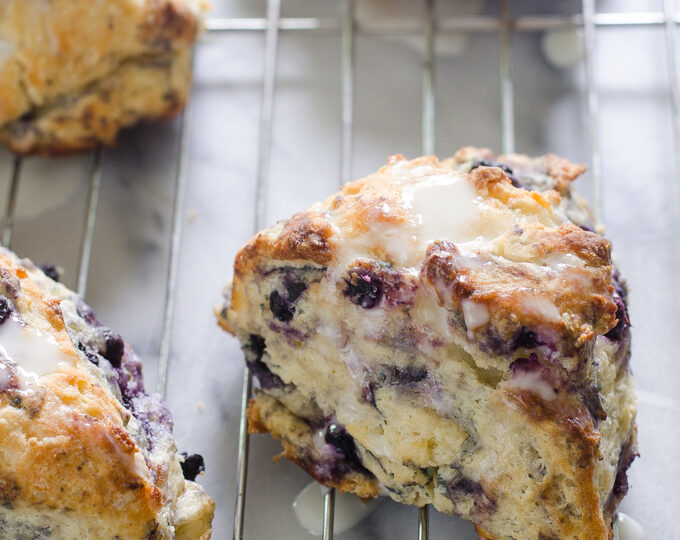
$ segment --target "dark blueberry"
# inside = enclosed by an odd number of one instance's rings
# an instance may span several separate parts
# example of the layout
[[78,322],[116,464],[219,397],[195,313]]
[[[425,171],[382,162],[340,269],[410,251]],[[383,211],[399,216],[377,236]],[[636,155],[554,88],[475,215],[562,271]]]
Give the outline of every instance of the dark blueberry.
[[78,349],[84,353],[89,361],[95,365],[99,366],[99,355],[92,350],[92,349],[81,342],[78,342]]
[[596,384],[590,383],[587,387],[580,392],[584,404],[590,413],[595,425],[597,426],[599,421],[603,421],[607,418],[607,414],[601,399],[601,396],[598,388]]
[[270,295],[269,299],[270,309],[273,315],[281,322],[287,322],[293,319],[295,308],[290,302],[282,297],[278,291],[274,290]]
[[348,286],[345,293],[349,298],[351,302],[366,309],[372,308],[379,303],[382,295],[382,284],[379,279],[368,274],[359,272],[350,272],[350,278],[345,280]]
[[330,423],[326,430],[325,437],[326,443],[334,447],[337,452],[347,461],[358,466],[362,466],[356,452],[356,448],[354,440],[343,426],[336,423]]
[[520,188],[521,186],[517,179],[515,178],[513,170],[507,165],[498,161],[490,160],[482,159],[484,160],[478,160],[474,162],[470,170],[471,171],[480,166],[487,167],[497,167],[503,170],[511,181],[514,187]]
[[251,334],[249,336],[249,341],[244,345],[244,349],[247,354],[250,353],[253,361],[261,360],[262,357],[266,348],[265,339],[259,335]]
[[295,302],[307,288],[307,286],[304,282],[294,281],[290,281],[284,277],[284,284],[288,302]]
[[277,375],[273,373],[265,363],[260,360],[252,362],[247,362],[248,367],[253,375],[256,377],[260,384],[260,387],[266,390],[273,388],[280,388],[284,386],[282,379]]
[[115,369],[118,375],[118,382],[123,402],[139,419],[139,411],[136,410],[135,401],[140,398],[144,397],[145,393],[142,376],[142,362],[133,354],[124,357],[121,366]]
[[293,319],[295,311],[294,303],[298,300],[307,287],[306,283],[298,280],[292,279],[288,274],[283,278],[284,294],[281,294],[278,290],[274,290],[269,297],[270,308],[275,317],[282,322],[288,322]]
[[11,313],[12,309],[12,305],[10,301],[4,296],[0,296],[0,324],[4,323],[7,319]]
[[625,304],[622,298],[618,294],[613,298],[617,306],[616,316],[617,318],[617,324],[606,335],[606,337],[614,341],[620,341],[626,334],[630,324]]
[[523,326],[518,336],[516,342],[517,347],[532,348],[537,347],[537,341],[535,333],[531,330]]
[[78,298],[77,301],[77,311],[79,316],[87,322],[91,326],[97,327],[102,325],[101,324],[94,313],[91,307],[85,303],[82,299]]
[[40,268],[46,276],[55,281],[59,281],[60,274],[59,269],[55,264],[51,263],[47,263],[40,265]]
[[197,453],[190,456],[183,452],[181,455],[185,458],[181,463],[183,475],[186,480],[194,481],[200,472],[206,471],[203,457]]
[[251,334],[248,341],[243,347],[246,358],[247,365],[251,372],[257,379],[262,389],[280,388],[284,386],[283,381],[275,374],[270,370],[266,363],[262,361],[266,347],[264,339],[260,336]]
[[615,510],[618,503],[626,494],[629,487],[627,473],[628,469],[634,460],[639,454],[629,439],[622,447],[620,451],[615,480],[612,490],[605,504],[605,509],[610,515]]
[[325,442],[335,447],[337,451],[345,457],[351,456],[355,449],[354,443],[353,441],[345,429],[341,426],[335,423],[331,423],[327,428],[325,435]]
[[123,339],[119,335],[112,332],[108,332],[105,339],[106,347],[103,356],[110,362],[113,367],[118,368],[121,366],[121,362],[124,354],[124,349],[125,345]]
[[480,512],[489,513],[494,511],[496,507],[496,503],[485,493],[481,485],[468,478],[463,476],[447,485],[447,490],[450,498],[454,504],[462,502],[469,497],[472,497],[475,511]]
[[625,304],[627,300],[627,289],[623,282],[618,268],[614,267],[612,275],[612,283],[615,289],[616,294],[622,298]]
[[392,366],[388,366],[387,383],[393,385],[408,385],[417,383],[427,378],[428,373],[426,369],[412,366],[408,366],[402,369]]

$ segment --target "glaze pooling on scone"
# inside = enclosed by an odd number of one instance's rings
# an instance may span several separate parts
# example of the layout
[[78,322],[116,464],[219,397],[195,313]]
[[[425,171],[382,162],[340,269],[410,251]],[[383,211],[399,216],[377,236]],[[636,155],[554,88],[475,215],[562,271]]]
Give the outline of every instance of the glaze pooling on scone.
[[99,538],[208,540],[214,505],[201,486],[184,478],[182,459],[176,449],[170,414],[160,396],[144,392],[140,360],[122,338],[100,323],[80,297],[49,278],[29,260],[20,260],[6,249],[0,251],[0,538]]
[[56,371],[61,364],[71,364],[74,359],[63,352],[54,337],[39,330],[24,325],[17,316],[9,316],[0,327],[0,356],[6,361],[12,361],[27,375],[37,377]]
[[[614,510],[627,489],[625,472],[636,454],[635,399],[628,365],[630,336],[625,287],[611,262],[610,243],[599,234],[585,203],[570,191],[570,184],[585,168],[552,155],[533,159],[517,155],[495,157],[486,149],[464,148],[448,161],[425,157],[410,161],[396,155],[377,173],[343,186],[339,193],[256,235],[236,256],[233,283],[217,312],[220,324],[241,339],[249,367],[262,384],[248,409],[250,431],[269,432],[282,441],[285,454],[322,483],[366,497],[387,494],[397,501],[418,505],[432,504],[438,509],[473,521],[484,539],[611,539]],[[327,434],[330,426],[342,437],[339,442]]]
[[84,2],[77,0],[3,0],[0,4],[0,141],[19,153],[59,154],[114,143],[119,131],[142,120],[171,117],[181,109],[187,98],[191,79],[191,48],[200,30],[202,13],[206,7],[204,0],[104,0],[96,2]]

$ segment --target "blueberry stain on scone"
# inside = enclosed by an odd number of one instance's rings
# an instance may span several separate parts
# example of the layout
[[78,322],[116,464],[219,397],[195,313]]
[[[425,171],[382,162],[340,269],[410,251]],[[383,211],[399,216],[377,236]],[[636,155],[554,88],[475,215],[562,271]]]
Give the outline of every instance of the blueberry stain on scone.
[[369,309],[375,307],[381,299],[382,295],[382,283],[379,278],[373,276],[369,273],[359,270],[351,270],[349,276],[345,280],[347,287],[345,294],[351,302],[365,309]]
[[207,540],[210,536],[214,504],[201,486],[185,478],[203,467],[196,456],[188,458],[185,473],[172,431],[172,418],[161,396],[147,392],[142,381],[142,362],[118,334],[102,324],[82,299],[44,273],[28,259],[21,260],[5,248],[0,250],[0,319],[0,455],[0,500],[11,491],[13,500],[0,503],[0,538],[105,538]]
[[61,269],[56,265],[52,263],[45,263],[40,265],[40,268],[46,276],[55,281],[60,281]]
[[[339,193],[256,235],[236,256],[233,281],[216,312],[220,325],[240,339],[248,366],[259,383],[248,410],[250,432],[268,432],[283,442],[284,454],[320,482],[367,498],[387,494],[396,501],[422,506],[426,504],[472,521],[482,537],[494,540],[523,539],[610,540],[615,508],[627,490],[626,471],[636,455],[635,398],[630,368],[630,326],[625,285],[612,261],[610,246],[583,200],[570,187],[585,168],[553,155],[534,158],[519,155],[495,156],[488,150],[468,147],[442,162],[431,156],[410,161],[395,155],[377,173],[343,186]],[[314,279],[298,279],[313,270]]]
[[266,363],[262,361],[266,349],[266,345],[263,338],[257,335],[251,335],[247,343],[242,346],[246,357],[247,364],[251,372],[257,380],[260,386],[264,389],[283,387],[284,385],[283,381],[269,369]]
[[3,296],[0,296],[0,324],[4,323],[10,315],[12,311],[12,306],[10,300]]

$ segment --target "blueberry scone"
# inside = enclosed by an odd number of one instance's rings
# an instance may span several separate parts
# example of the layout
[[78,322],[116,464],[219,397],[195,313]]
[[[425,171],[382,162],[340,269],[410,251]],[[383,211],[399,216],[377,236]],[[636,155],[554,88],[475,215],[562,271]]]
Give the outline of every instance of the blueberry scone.
[[170,117],[180,110],[187,97],[191,76],[191,47],[197,36],[205,4],[203,0],[104,0],[95,2],[78,0],[1,0],[0,5],[0,141],[19,153],[36,152],[54,154],[86,149],[101,144],[112,144],[120,130],[143,119]]
[[0,249],[0,539],[160,539],[207,540],[210,536],[214,503],[193,479],[202,469],[202,458],[196,455],[183,459],[178,453],[172,433],[172,419],[160,396],[146,394],[142,381],[142,363],[122,338],[101,324],[80,297],[48,277],[28,260],[19,260],[12,252]]
[[519,155],[495,157],[487,149],[463,148],[451,159],[393,157],[377,173],[343,186],[339,193],[254,236],[238,253],[224,303],[215,310],[222,327],[240,339],[247,364],[260,385],[248,408],[250,432],[268,432],[282,441],[285,454],[320,482],[367,498],[385,494],[397,501],[419,506],[431,504],[441,511],[473,521],[481,538],[512,540],[595,540],[611,538],[613,513],[627,489],[626,470],[636,455],[635,398],[629,363],[629,331],[625,286],[611,259],[610,243],[597,232],[588,208],[569,186],[584,169],[552,154],[534,159]]

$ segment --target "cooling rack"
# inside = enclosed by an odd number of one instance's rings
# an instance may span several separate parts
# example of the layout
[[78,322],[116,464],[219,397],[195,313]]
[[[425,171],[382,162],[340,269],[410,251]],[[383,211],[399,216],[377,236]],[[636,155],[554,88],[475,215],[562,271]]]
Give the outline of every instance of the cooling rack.
[[[338,184],[351,180],[355,124],[356,38],[364,36],[411,36],[421,41],[421,149],[423,154],[434,154],[437,113],[435,108],[436,40],[438,36],[471,34],[495,36],[498,40],[498,76],[501,143],[503,153],[515,151],[515,82],[513,76],[513,42],[516,35],[559,29],[582,28],[584,44],[584,111],[590,174],[590,197],[595,214],[601,217],[603,201],[600,121],[595,63],[597,30],[605,28],[630,27],[655,27],[663,30],[666,68],[670,94],[667,105],[671,118],[676,179],[680,166],[680,92],[677,79],[675,32],[679,17],[673,0],[663,0],[663,10],[642,12],[596,12],[595,0],[581,0],[580,13],[571,15],[537,14],[514,14],[510,0],[500,0],[496,15],[438,17],[437,12],[442,0],[423,0],[421,16],[364,20],[358,17],[356,0],[339,0],[337,17],[282,17],[282,0],[267,0],[265,17],[208,18],[206,22],[206,37],[245,33],[261,35],[264,43],[254,189],[252,233],[266,227],[270,191],[273,112],[277,89],[277,63],[280,51],[279,39],[282,34],[307,34],[335,36],[340,39],[340,54],[337,59],[340,71],[339,158]],[[161,322],[156,389],[165,395],[168,387],[175,315],[180,279],[180,258],[185,227],[191,123],[191,103],[178,124],[175,172],[163,296],[165,300]],[[87,176],[89,185],[83,217],[77,269],[76,291],[86,297],[102,184],[103,161],[109,150],[98,149],[90,154]],[[250,372],[243,370],[238,442],[236,499],[233,526],[233,538],[244,539],[248,479],[249,447],[245,411],[252,387]],[[3,245],[12,246],[17,199],[22,178],[23,158],[13,157],[9,171],[1,232]],[[331,489],[324,494],[323,539],[333,539],[335,491]],[[429,538],[429,512],[426,506],[418,512],[417,539],[422,540]],[[677,402],[671,401],[669,407],[675,410]],[[224,508],[218,508],[218,512],[230,512]],[[200,44],[196,54],[201,55]]]

